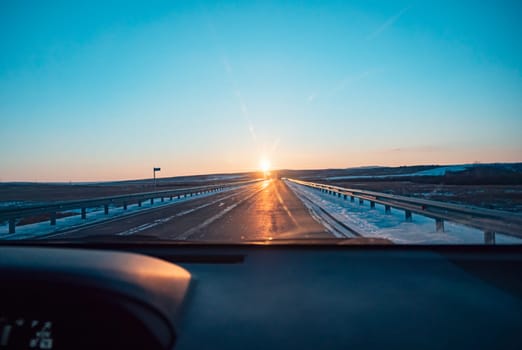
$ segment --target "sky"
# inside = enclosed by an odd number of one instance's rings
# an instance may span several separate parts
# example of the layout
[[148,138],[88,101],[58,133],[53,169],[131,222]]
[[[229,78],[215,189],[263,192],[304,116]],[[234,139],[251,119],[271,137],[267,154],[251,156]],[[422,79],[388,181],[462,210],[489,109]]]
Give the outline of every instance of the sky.
[[272,168],[299,169],[352,167],[370,165],[450,164],[522,161],[522,21],[522,2],[518,1],[178,1],[6,1],[0,3],[0,181],[95,181],[152,177],[152,167],[162,167],[159,176],[251,171],[269,162]]

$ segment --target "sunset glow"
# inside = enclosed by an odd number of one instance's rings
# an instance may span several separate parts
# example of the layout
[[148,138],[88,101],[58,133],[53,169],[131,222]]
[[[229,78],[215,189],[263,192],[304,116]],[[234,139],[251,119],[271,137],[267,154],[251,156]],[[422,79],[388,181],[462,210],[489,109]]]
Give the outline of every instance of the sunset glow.
[[266,174],[266,173],[270,172],[271,168],[270,167],[270,163],[268,159],[264,158],[260,160],[260,170]]
[[51,6],[35,1],[30,10],[6,2],[0,3],[0,22],[3,26],[0,63],[0,181],[99,181],[150,178],[152,166],[162,167],[159,177],[244,172],[272,172],[281,169],[312,169],[431,164],[460,164],[522,161],[522,48],[519,37],[521,2],[485,3],[472,8],[449,1],[405,3],[401,1],[288,2],[285,6],[270,2],[241,2],[226,6],[211,1],[193,2],[166,2],[160,7],[132,0],[129,6],[100,2],[82,6],[67,1]]

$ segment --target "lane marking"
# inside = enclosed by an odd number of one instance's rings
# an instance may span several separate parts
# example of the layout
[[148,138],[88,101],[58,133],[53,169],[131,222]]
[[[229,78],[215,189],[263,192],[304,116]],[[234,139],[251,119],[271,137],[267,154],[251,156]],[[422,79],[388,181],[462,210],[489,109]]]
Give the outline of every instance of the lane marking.
[[202,229],[219,219],[232,210],[238,206],[256,195],[262,191],[267,187],[262,185],[262,187],[248,196],[237,202],[227,207],[217,214],[211,217],[203,222],[197,226],[190,229],[186,231],[180,235],[173,238],[180,240],[186,240],[190,236],[196,232]]
[[347,225],[336,218],[321,206],[308,197],[305,192],[300,191],[299,187],[293,187],[294,184],[289,184],[289,186],[308,209],[309,209],[310,213],[314,219],[325,227],[329,231],[337,237],[339,238],[359,236],[357,237],[363,237],[363,234],[354,228]]
[[288,208],[284,202],[277,189],[277,185],[274,185],[275,188],[275,192],[279,202],[282,206],[286,213],[290,218],[295,225],[295,226],[300,227],[300,226]]
[[35,236],[36,239],[47,239],[70,234],[79,231],[95,227],[104,224],[109,224],[124,219],[126,219],[138,216],[165,209],[168,207],[189,203],[194,200],[202,199],[206,197],[210,197],[228,192],[229,191],[238,191],[243,187],[241,186],[236,188],[232,187],[216,193],[200,196],[187,197],[182,200],[153,207],[149,207],[139,210],[132,211],[128,213],[122,213],[107,219],[95,219],[95,221],[83,224],[73,226],[69,228],[62,228],[57,232]]
[[176,214],[166,218],[161,218],[149,223],[144,224],[121,232],[114,234],[120,236],[128,236],[157,226],[168,222],[175,218],[183,216],[194,212],[212,205],[229,198],[247,191],[248,190],[244,190],[218,199],[211,202],[206,203],[197,207],[193,208],[180,212],[176,213]]

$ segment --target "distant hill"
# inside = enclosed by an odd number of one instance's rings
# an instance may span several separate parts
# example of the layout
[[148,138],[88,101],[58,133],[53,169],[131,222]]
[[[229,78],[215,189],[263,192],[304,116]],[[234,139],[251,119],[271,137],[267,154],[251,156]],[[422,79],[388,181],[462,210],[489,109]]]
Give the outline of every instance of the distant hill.
[[288,170],[280,171],[280,176],[295,177],[312,181],[324,181],[333,182],[340,181],[344,182],[349,181],[409,181],[423,183],[436,183],[461,185],[472,184],[476,185],[485,184],[511,185],[518,184],[522,184],[522,163],[494,163],[490,164],[467,164],[445,165],[427,165],[411,166],[389,167],[363,167],[343,169],[295,170]]

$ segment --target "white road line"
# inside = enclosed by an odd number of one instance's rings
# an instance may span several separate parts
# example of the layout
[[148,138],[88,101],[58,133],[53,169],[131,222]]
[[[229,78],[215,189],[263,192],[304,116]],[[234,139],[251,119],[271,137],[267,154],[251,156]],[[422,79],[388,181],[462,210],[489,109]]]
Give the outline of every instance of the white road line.
[[326,210],[306,196],[306,194],[298,191],[297,184],[295,188],[293,184],[287,183],[297,196],[308,209],[311,215],[317,222],[321,224],[330,232],[338,238],[353,237],[355,231],[360,237],[362,234],[356,230],[339,221],[328,214]]
[[284,202],[277,189],[277,186],[275,186],[275,192],[279,202],[282,206],[286,213],[295,225],[295,226],[300,227],[299,223],[296,220]]
[[180,235],[172,238],[179,240],[185,240],[189,237],[196,232],[209,225],[220,218],[244,202],[248,200],[266,188],[264,185],[263,187],[254,192],[250,195],[235,203],[227,207],[217,214],[206,220],[200,224],[186,231]]
[[[222,191],[211,194],[189,197],[184,197],[184,199],[179,201],[173,201],[172,203],[168,203],[153,207],[149,207],[139,210],[131,211],[128,213],[122,213],[106,219],[95,219],[95,221],[83,224],[71,226],[70,228],[61,228],[60,232],[44,234],[42,234],[37,238],[55,238],[59,236],[69,235],[70,234],[78,231],[97,226],[101,224],[106,224],[114,222],[125,218],[125,219],[156,211],[161,210],[173,205],[177,205],[189,202],[193,200],[202,199],[200,198],[210,197],[224,193],[228,191],[234,191],[242,187],[232,187]],[[228,198],[228,196],[224,198]]]
[[122,236],[126,236],[134,234],[151,228],[168,222],[175,218],[183,216],[217,203],[224,200],[248,190],[243,190],[243,191],[232,194],[204,204],[197,207],[193,208],[180,212],[176,213],[176,214],[169,217],[165,218],[158,219],[150,223],[144,224],[116,234],[114,235]]

